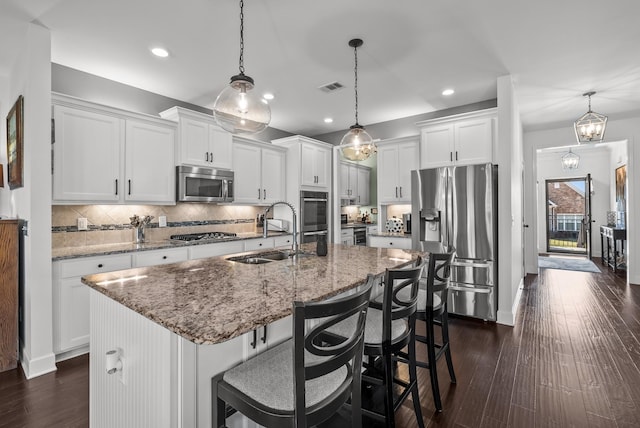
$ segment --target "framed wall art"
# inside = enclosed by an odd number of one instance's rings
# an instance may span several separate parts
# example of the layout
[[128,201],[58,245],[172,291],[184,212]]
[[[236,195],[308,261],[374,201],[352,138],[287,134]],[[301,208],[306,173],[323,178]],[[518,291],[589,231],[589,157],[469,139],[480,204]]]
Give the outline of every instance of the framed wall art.
[[618,167],[615,171],[615,180],[616,188],[615,186],[616,202],[616,207],[623,207],[623,211],[626,206],[626,165]]
[[21,94],[18,99],[10,111],[6,119],[7,139],[7,162],[8,170],[7,179],[9,188],[12,189],[23,187],[23,97]]

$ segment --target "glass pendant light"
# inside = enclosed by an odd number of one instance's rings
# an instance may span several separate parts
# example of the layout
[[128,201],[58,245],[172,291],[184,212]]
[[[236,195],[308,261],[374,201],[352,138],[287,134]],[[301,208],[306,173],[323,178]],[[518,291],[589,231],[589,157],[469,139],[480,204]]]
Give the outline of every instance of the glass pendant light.
[[376,152],[376,147],[371,137],[358,122],[358,91],[357,87],[358,79],[358,75],[357,48],[363,45],[362,39],[353,39],[348,42],[349,46],[354,48],[355,64],[355,124],[351,126],[349,130],[342,139],[340,145],[342,154],[346,159],[354,161],[361,161],[367,159],[372,154]]
[[260,132],[268,126],[271,118],[271,112],[267,101],[258,95],[258,91],[252,91],[254,87],[254,79],[244,74],[244,60],[243,56],[244,46],[244,16],[243,12],[244,2],[240,0],[240,41],[239,74],[232,76],[229,85],[218,95],[213,108],[214,119],[224,129],[235,134],[247,134]]
[[589,109],[587,113],[574,122],[574,127],[575,133],[578,143],[593,142],[598,142],[603,140],[607,121],[607,116],[593,112],[591,109],[591,96],[595,94],[595,91],[591,91],[583,94],[589,98]]
[[570,147],[569,152],[568,152],[562,156],[561,161],[563,170],[573,170],[578,168],[579,164],[580,156],[572,152]]

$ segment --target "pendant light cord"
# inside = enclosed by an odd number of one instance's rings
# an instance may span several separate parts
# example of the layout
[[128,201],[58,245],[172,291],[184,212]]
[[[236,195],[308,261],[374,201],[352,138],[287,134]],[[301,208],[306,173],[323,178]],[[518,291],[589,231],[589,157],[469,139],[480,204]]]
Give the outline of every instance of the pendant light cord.
[[355,125],[359,125],[358,120],[358,65],[357,46],[354,46],[355,68],[354,67],[355,83],[354,87],[355,89]]
[[244,1],[240,0],[240,46],[239,67],[240,75],[244,75],[244,59],[243,55],[244,47],[244,12],[243,14]]

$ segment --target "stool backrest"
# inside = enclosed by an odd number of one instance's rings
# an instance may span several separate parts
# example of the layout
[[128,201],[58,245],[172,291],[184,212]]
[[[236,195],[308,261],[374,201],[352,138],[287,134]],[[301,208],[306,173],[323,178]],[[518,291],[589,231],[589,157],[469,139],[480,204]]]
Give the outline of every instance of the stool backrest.
[[434,295],[438,294],[442,302],[445,302],[448,297],[447,294],[447,290],[449,286],[451,274],[451,264],[455,254],[455,251],[451,251],[446,253],[431,253],[429,257],[426,283],[427,281],[427,308],[432,308],[434,304]]
[[417,308],[417,304],[419,280],[422,274],[425,264],[419,256],[414,263],[408,267],[400,269],[386,269],[384,280],[383,299],[382,304],[380,308],[383,312],[382,343],[390,343],[392,339],[392,321],[403,318],[407,318],[415,314]]
[[[371,290],[375,280],[375,276],[369,275],[365,284],[360,287],[355,293],[342,298],[317,302],[293,302],[293,319],[294,386],[296,418],[303,418],[305,411],[305,382],[328,374],[344,367],[347,369],[347,375],[338,393],[325,401],[343,403],[350,391],[349,387],[353,381],[360,382],[360,371],[364,342],[364,332],[366,317]],[[351,317],[355,320],[351,334],[345,341],[337,344],[327,344],[320,339],[327,328]]]

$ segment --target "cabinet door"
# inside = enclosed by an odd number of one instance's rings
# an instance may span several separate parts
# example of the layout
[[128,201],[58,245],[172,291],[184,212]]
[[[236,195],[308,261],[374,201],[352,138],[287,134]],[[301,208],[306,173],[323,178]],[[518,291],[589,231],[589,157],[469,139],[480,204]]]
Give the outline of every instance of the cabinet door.
[[81,283],[79,276],[74,278],[67,278],[60,280],[58,293],[58,328],[56,329],[58,333],[54,351],[58,353],[89,344],[90,339],[89,316],[89,287]]
[[237,241],[223,242],[219,243],[198,245],[188,246],[189,255],[189,260],[199,259],[226,255],[245,251],[244,247],[244,243],[241,239]]
[[492,162],[493,138],[493,128],[492,123],[493,119],[489,118],[481,118],[479,119],[463,121],[455,125],[455,135],[456,147],[455,156],[456,164],[461,165],[468,165]]
[[425,127],[421,132],[421,141],[420,168],[432,168],[452,165],[454,161],[454,125],[451,123]]
[[398,162],[397,166],[398,176],[398,202],[411,202],[411,171],[419,168],[419,146],[417,141],[413,142],[398,143]]
[[330,186],[331,178],[330,180],[331,172],[331,150],[323,147],[316,147],[315,163],[316,171],[316,186],[321,188],[328,189]]
[[209,166],[219,168],[230,169],[232,166],[232,134],[214,125],[208,125],[209,135]]
[[356,165],[349,165],[349,179],[348,177],[349,183],[349,192],[350,198],[354,200],[356,204],[359,204],[358,191],[358,169]]
[[315,146],[307,144],[301,144],[301,186],[310,186],[314,187],[317,186],[316,179],[317,181],[317,176],[316,171],[317,167],[315,163],[316,150]]
[[236,142],[233,145],[233,169],[235,173],[234,182],[234,192],[235,190],[234,202],[239,203],[258,203],[262,202],[261,167],[261,160],[262,152],[261,148]]
[[262,181],[262,203],[270,203],[285,200],[286,183],[285,176],[285,161],[286,155],[284,152],[263,148],[261,157]]
[[212,166],[209,162],[209,123],[187,118],[182,118],[180,122],[180,128],[181,164],[200,166]]
[[126,126],[125,189],[125,200],[133,202],[148,202],[175,203],[175,163],[174,159],[175,141],[175,130],[170,128],[127,119]]
[[350,191],[349,193],[350,186],[349,177],[350,167],[349,163],[345,162],[341,162],[339,165],[339,190],[340,198],[346,199],[350,199]]
[[54,170],[53,175],[53,201],[77,201],[116,202],[122,199],[122,178],[120,174],[120,167],[124,137],[124,129],[122,119],[106,115],[55,105],[54,109],[55,129],[55,143],[53,147]]
[[370,170],[367,168],[357,168],[357,191],[358,199],[357,203],[360,205],[370,205]]
[[181,248],[165,249],[154,251],[146,251],[133,254],[133,266],[136,267],[155,266],[160,265],[180,262],[188,260],[188,248],[182,246]]
[[394,144],[390,145],[380,146],[378,149],[378,187],[379,203],[395,203],[398,199],[397,169],[398,165],[398,146]]

